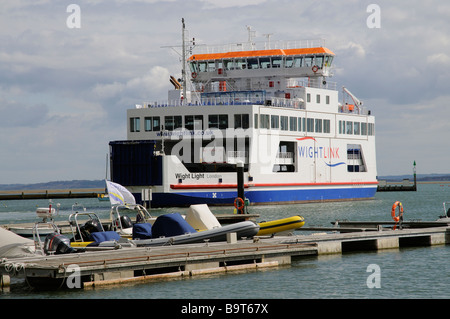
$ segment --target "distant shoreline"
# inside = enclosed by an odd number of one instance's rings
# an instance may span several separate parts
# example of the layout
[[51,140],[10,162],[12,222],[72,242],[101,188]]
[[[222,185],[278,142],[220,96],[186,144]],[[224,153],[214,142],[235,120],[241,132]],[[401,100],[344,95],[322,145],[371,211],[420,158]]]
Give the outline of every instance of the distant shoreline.
[[[92,190],[105,189],[106,187],[105,180],[74,180],[70,181],[56,181],[39,183],[21,184],[0,184],[0,193],[19,193],[23,192],[27,193],[34,192],[65,192],[69,190],[75,191],[84,190]],[[450,184],[450,174],[444,174],[440,175],[434,174],[418,174],[417,179],[417,184]],[[398,176],[379,176],[377,181],[386,181],[387,184],[395,184],[401,183],[404,179],[408,179],[413,183],[413,176],[400,175]]]

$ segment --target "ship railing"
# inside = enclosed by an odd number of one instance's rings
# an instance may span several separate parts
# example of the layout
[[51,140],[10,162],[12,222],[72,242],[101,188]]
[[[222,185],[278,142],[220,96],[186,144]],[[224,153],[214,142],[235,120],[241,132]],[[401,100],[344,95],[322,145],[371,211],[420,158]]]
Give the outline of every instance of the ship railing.
[[244,51],[261,50],[284,49],[312,48],[317,47],[325,47],[325,39],[308,39],[306,40],[270,41],[257,41],[237,43],[233,43],[218,45],[197,45],[194,49],[194,54],[209,54],[216,53],[233,52]]
[[266,105],[268,106],[279,107],[291,108],[298,109],[305,109],[305,105],[303,100],[298,98],[291,99],[283,98],[273,97],[266,101]]
[[329,81],[324,81],[317,79],[310,79],[292,80],[292,79],[288,81],[287,86],[289,88],[305,87],[316,88],[332,90],[336,90],[337,86],[337,82]]
[[356,106],[352,104],[344,104],[346,105],[341,105],[339,108],[339,113],[353,114],[364,115],[371,115],[371,111],[366,107],[360,106]]
[[170,107],[193,106],[214,106],[221,105],[225,106],[230,105],[262,105],[274,107],[279,107],[299,109],[305,109],[304,100],[297,98],[289,98],[271,97],[265,100],[260,98],[250,99],[229,99],[217,97],[213,97],[211,98],[204,98],[200,101],[190,102],[185,102],[178,100],[173,100],[150,102],[145,102],[141,105],[136,105],[136,108],[157,108]]

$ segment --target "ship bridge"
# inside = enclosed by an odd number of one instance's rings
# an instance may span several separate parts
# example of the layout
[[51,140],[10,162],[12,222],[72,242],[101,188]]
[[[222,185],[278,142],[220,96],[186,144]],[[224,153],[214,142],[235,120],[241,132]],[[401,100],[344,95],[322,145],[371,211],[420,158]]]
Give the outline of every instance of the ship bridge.
[[297,77],[320,76],[329,76],[330,68],[335,54],[329,49],[322,47],[314,48],[286,49],[259,50],[192,55],[189,59],[193,81],[203,81],[213,79],[220,80],[227,78],[272,77],[276,76],[288,78]]
[[226,91],[266,90],[271,91],[281,90],[298,85],[293,79],[300,78],[306,78],[311,83],[316,83],[316,88],[326,85],[325,77],[331,76],[331,70],[333,59],[335,55],[332,51],[322,46],[303,48],[252,50],[233,51],[218,53],[207,53],[191,55],[188,60],[191,74],[191,81],[197,91],[205,92]]

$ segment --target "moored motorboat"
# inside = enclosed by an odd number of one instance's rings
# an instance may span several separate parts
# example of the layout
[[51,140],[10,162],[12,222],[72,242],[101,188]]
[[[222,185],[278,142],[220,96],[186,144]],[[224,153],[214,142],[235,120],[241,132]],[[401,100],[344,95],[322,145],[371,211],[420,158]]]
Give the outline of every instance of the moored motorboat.
[[[151,229],[151,233],[147,239],[136,239],[131,241],[139,247],[150,246],[173,245],[187,244],[207,242],[226,241],[228,233],[236,233],[236,239],[252,238],[259,232],[259,225],[252,221],[245,221],[201,231],[196,231],[179,213],[174,213],[163,215],[158,217]],[[161,234],[167,234],[170,236],[164,236]]]
[[23,237],[33,237],[34,233],[37,229],[40,236],[45,236],[54,232],[54,228],[51,223],[45,222],[49,219],[51,222],[54,216],[58,213],[59,208],[59,204],[57,204],[58,211],[52,207],[52,203],[50,201],[49,207],[40,207],[36,208],[36,214],[38,218],[42,218],[42,222],[37,223],[31,226],[27,226],[19,225],[16,226],[12,225],[8,227],[9,230]]

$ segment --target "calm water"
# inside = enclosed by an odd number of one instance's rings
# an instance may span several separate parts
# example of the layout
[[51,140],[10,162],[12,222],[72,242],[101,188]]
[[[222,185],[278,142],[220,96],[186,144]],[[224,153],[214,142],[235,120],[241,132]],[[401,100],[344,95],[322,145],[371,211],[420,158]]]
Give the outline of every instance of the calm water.
[[[102,299],[125,298],[137,299],[144,298],[173,298],[177,299],[192,298],[240,298],[290,299],[305,298],[362,298],[391,299],[420,298],[433,299],[450,298],[450,244],[430,247],[405,248],[375,252],[347,253],[329,256],[309,257],[294,260],[290,266],[274,269],[247,273],[214,275],[205,277],[125,286],[124,285],[92,290],[65,290],[44,292],[32,290],[21,280],[13,280],[10,292],[0,292],[0,298],[61,298],[84,299],[97,298]],[[375,199],[367,201],[250,207],[250,213],[260,213],[260,221],[301,214],[306,220],[305,226],[329,226],[336,220],[390,220],[391,205],[397,200],[402,201],[405,211],[404,220],[434,220],[443,213],[442,203],[450,200],[450,184],[420,184],[417,192],[377,193]],[[36,221],[35,208],[48,206],[48,200],[37,201],[8,201],[0,202],[0,223]],[[102,203],[96,199],[78,200],[90,211],[95,211],[102,217],[108,218],[108,203]],[[371,263],[380,266],[380,288],[367,288],[367,278],[371,273],[366,270]],[[58,200],[61,205],[59,219],[68,219],[74,200]],[[181,208],[157,209],[150,211],[154,215],[175,211],[184,212]],[[230,213],[231,207],[211,207],[212,211],[218,213]]]

